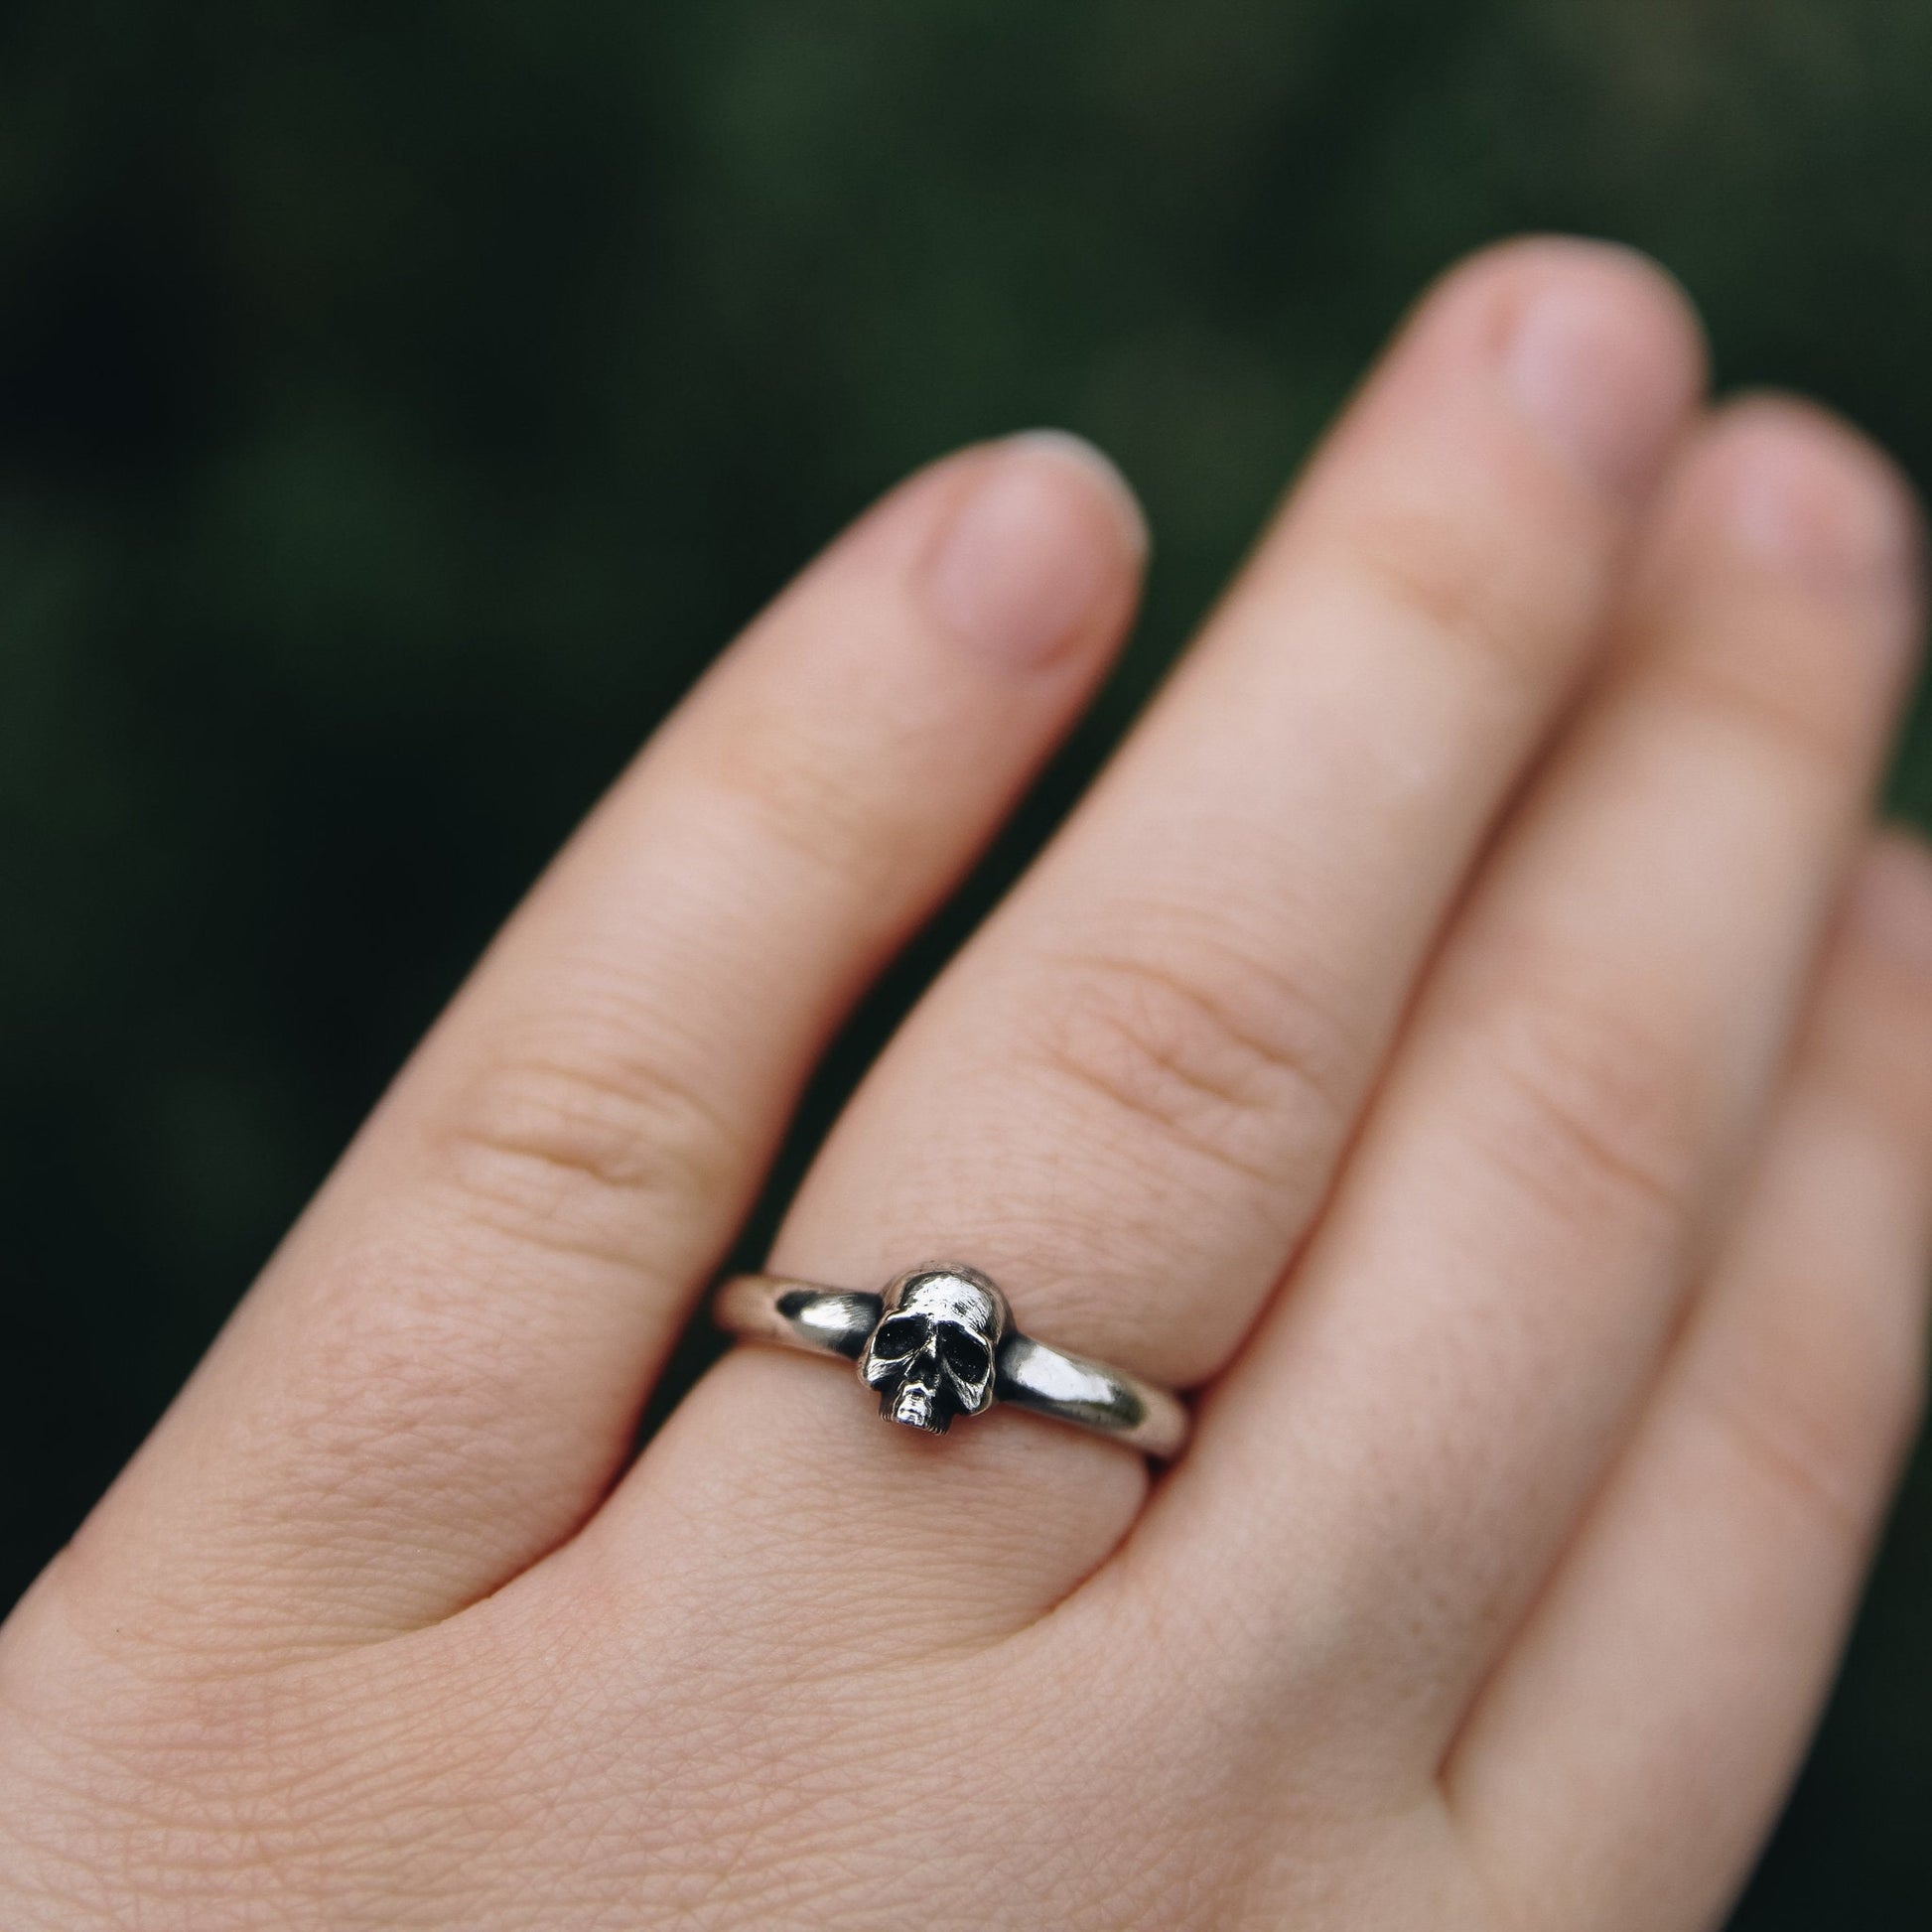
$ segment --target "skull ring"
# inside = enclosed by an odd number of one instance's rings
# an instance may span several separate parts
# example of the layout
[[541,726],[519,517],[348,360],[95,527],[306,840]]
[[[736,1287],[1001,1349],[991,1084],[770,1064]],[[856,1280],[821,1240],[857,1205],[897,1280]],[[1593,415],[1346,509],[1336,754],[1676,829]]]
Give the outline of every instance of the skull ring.
[[987,1277],[967,1268],[912,1271],[896,1279],[885,1293],[881,1317],[866,1341],[858,1363],[861,1379],[880,1394],[881,1417],[936,1435],[945,1435],[955,1415],[978,1416],[993,1405],[996,1352],[1011,1321],[1004,1296]]
[[986,1274],[959,1263],[930,1263],[898,1274],[880,1293],[854,1292],[763,1274],[736,1276],[722,1285],[713,1308],[720,1326],[745,1339],[765,1341],[856,1362],[862,1384],[877,1394],[882,1418],[932,1437],[944,1437],[957,1417],[978,1418],[1000,1403],[1012,1404],[1109,1437],[1163,1460],[1178,1453],[1189,1430],[1187,1410],[1173,1394],[1131,1374],[1038,1342],[1016,1329],[1006,1296]]

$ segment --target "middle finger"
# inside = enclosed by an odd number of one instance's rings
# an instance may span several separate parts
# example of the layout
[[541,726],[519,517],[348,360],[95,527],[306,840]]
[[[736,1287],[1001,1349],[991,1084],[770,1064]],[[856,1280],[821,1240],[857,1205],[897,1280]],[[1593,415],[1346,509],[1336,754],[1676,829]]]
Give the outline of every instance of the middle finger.
[[[810,1174],[771,1262],[782,1273],[863,1288],[935,1254],[974,1262],[1004,1281],[1029,1331],[1169,1382],[1196,1384],[1225,1364],[1313,1215],[1433,935],[1493,819],[1588,659],[1633,522],[1700,385],[1696,328],[1665,278],[1618,249],[1539,241],[1502,249],[1457,272],[1428,301],[1335,434],[1181,672],[1055,847],[927,999],[861,1091]],[[806,1361],[740,1350],[699,1387],[636,1476],[643,1493],[671,1496],[681,1522],[743,1523],[733,1507],[691,1510],[692,1483],[771,1482],[770,1441],[811,1457],[821,1497],[864,1482],[872,1535],[897,1538],[879,1488],[905,1477],[922,1505],[903,1533],[918,1540],[936,1508],[1002,1616],[1027,1614],[1088,1568],[1119,1535],[1140,1489],[1122,1453],[999,1413],[933,1459]],[[990,1571],[972,1555],[980,1499],[1004,1560]]]
[[1215,1607],[1231,1613],[1215,1657],[1245,1707],[1264,1699],[1269,1672],[1387,1719],[1398,1772],[1426,1779],[1636,1420],[1750,1157],[1912,660],[1918,617],[1915,517],[1900,479],[1863,441],[1810,408],[1767,398],[1731,406],[1689,449],[1653,527],[1618,665],[1518,812],[1441,950],[1406,1036],[1295,1283],[1219,1389],[1193,1453],[1140,1542],[1145,1577],[1202,1578],[1207,1552],[1239,1553],[1240,1583]]

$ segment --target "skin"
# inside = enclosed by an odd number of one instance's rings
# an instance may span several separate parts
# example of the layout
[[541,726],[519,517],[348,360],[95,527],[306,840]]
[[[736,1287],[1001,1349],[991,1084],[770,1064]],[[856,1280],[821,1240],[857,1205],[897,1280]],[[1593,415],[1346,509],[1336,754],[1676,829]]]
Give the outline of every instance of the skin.
[[854,998],[958,876],[1091,689],[1130,617],[1144,544],[1126,489],[1089,451],[1040,437],[972,449],[912,479],[850,531],[727,652],[562,854],[404,1071],[138,1457],[0,1631],[0,1921],[12,1928],[1697,1928],[1721,1918],[1778,1805],[1814,1721],[1919,1402],[1932,1201],[1932,860],[1869,813],[1920,627],[1915,512],[1887,462],[1841,423],[1787,398],[1707,403],[1696,324],[1664,276],[1618,249],[1543,239],[1486,252],[1427,294],[1156,703],[1042,859],[932,989],[862,1085],[788,1213],[771,1266],[861,1288],[946,1254],[991,1271],[1032,1332],[1200,1392],[1196,1441],[1173,1470],[1007,1409],[930,1440],[883,1425],[848,1370],[762,1348],[734,1351],[632,1460],[634,1418],[757,1190],[800,1084]]

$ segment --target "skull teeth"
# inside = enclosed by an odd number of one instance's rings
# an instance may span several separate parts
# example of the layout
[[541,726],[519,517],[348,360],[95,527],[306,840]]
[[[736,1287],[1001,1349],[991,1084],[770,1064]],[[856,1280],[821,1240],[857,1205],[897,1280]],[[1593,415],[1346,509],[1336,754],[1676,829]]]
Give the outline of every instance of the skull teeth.
[[916,1429],[927,1434],[939,1436],[947,1433],[951,1415],[940,1394],[931,1388],[914,1385],[890,1393],[882,1399],[881,1415],[888,1420]]

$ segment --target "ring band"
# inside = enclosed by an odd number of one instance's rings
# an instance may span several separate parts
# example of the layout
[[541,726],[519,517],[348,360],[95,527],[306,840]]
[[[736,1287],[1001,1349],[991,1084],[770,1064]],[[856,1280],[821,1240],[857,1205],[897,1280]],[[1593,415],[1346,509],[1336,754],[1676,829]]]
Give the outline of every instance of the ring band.
[[882,1293],[852,1292],[765,1274],[736,1275],[720,1287],[712,1310],[719,1326],[740,1337],[856,1362],[862,1382],[879,1393],[882,1417],[932,1434],[944,1434],[955,1416],[977,1416],[1001,1401],[1091,1431],[1160,1459],[1177,1455],[1189,1435],[1189,1413],[1175,1395],[1136,1376],[1034,1340],[1014,1328],[1005,1297],[986,1275],[959,1264],[929,1264],[897,1276]]

